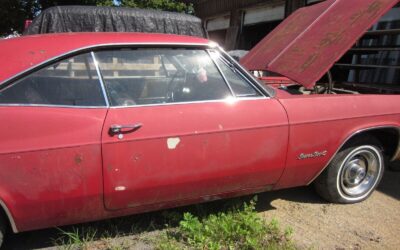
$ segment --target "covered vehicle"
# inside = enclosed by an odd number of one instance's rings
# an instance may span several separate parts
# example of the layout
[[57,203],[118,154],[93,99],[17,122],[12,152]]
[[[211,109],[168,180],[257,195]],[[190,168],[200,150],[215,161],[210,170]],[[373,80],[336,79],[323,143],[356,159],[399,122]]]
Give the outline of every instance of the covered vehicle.
[[24,35],[42,34],[49,33],[82,32],[134,32],[161,33],[194,36],[206,38],[207,34],[200,19],[192,15],[148,9],[141,9],[118,7],[68,6],[56,6],[47,9],[37,16],[24,32]]
[[[290,95],[284,91],[263,85],[214,43],[202,38],[176,35],[140,33],[69,33],[28,36],[0,41],[0,117],[4,118],[0,125],[0,203],[4,216],[2,221],[8,221],[13,231],[17,232],[107,218],[265,191],[305,185],[314,183],[319,194],[328,201],[340,203],[353,203],[365,200],[375,189],[383,176],[386,160],[400,159],[400,99],[395,95]],[[388,7],[392,2],[383,1]]]

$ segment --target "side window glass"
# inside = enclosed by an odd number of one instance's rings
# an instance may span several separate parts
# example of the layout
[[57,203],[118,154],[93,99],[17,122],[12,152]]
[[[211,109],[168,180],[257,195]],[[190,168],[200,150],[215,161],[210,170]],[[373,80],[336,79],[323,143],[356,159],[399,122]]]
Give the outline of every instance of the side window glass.
[[224,99],[232,95],[225,82],[207,51],[198,49],[152,49],[144,48],[142,49],[124,49],[112,51],[104,51],[96,52],[96,59],[99,65],[110,101],[111,105],[116,106],[126,106],[165,103],[169,103]]
[[7,104],[30,104],[53,105],[82,106],[104,106],[105,102],[99,81],[92,58],[89,54],[83,54],[53,64],[36,72],[31,74],[0,90],[0,103]]
[[215,51],[210,51],[211,54],[217,63],[236,96],[239,97],[249,97],[260,96],[260,95],[250,84],[233,65],[224,58],[217,52]]

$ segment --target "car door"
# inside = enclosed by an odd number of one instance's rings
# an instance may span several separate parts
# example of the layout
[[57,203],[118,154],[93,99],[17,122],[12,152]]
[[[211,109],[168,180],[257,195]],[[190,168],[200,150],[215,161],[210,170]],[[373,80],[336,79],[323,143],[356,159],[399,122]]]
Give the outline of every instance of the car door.
[[9,208],[21,228],[28,229],[71,223],[98,217],[103,207],[101,198],[102,188],[101,132],[107,109],[105,100],[90,54],[83,54],[51,64],[0,89],[0,184],[0,197]]
[[283,170],[288,136],[287,117],[281,105],[275,99],[267,97],[238,71],[232,70],[232,66],[216,52],[200,48],[167,48],[146,48],[100,51],[96,55],[110,99],[111,107],[108,112],[103,131],[103,147],[104,187],[105,205],[107,209],[133,208],[153,204],[161,204],[194,199],[208,199],[213,195],[267,188],[277,181]]

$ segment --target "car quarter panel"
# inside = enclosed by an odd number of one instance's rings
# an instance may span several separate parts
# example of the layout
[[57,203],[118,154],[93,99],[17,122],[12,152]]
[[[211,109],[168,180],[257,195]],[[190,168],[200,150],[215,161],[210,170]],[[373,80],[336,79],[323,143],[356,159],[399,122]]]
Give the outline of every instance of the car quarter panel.
[[[277,181],[283,172],[288,137],[287,116],[280,103],[276,99],[260,98],[252,100],[206,102],[124,108],[111,108],[108,114],[103,132],[103,141],[105,205],[108,209],[134,208],[154,204],[165,204],[202,198],[205,202],[217,195],[254,188],[266,189]],[[126,124],[142,123],[141,128],[120,138],[116,135],[110,136],[107,130],[114,124]]]
[[103,108],[94,109],[74,108],[7,106],[1,106],[0,115],[3,119],[0,125],[0,136],[1,140],[0,149],[0,196],[9,210],[15,222],[17,230],[21,231],[98,219],[104,209],[102,204],[101,131],[107,109]]
[[[289,119],[290,135],[287,164],[283,175],[275,189],[305,185],[311,181],[320,173],[344,142],[357,132],[363,130],[378,127],[400,127],[400,99],[394,95],[324,95],[314,96],[300,96],[284,97],[279,100],[287,111]],[[314,156],[308,157],[301,157],[301,154],[314,154]]]

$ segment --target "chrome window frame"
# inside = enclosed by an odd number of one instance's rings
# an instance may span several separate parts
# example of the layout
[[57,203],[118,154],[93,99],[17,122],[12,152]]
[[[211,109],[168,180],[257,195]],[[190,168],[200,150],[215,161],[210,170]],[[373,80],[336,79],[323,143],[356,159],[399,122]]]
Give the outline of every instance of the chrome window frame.
[[95,58],[93,56],[91,51],[79,51],[81,52],[65,54],[47,61],[27,71],[20,74],[9,80],[4,81],[4,83],[0,84],[0,91],[11,87],[19,83],[18,81],[52,65],[63,60],[64,60],[87,53],[88,57],[92,58],[94,62],[97,76],[98,76],[99,80],[97,81],[101,88],[103,97],[105,101],[105,105],[94,106],[88,105],[75,105],[53,104],[31,104],[27,103],[23,104],[15,103],[3,103],[5,104],[0,103],[0,107],[39,107],[62,108],[67,108],[90,109],[97,109],[101,108],[101,109],[109,107],[108,99],[104,92],[99,73],[97,69]]
[[[244,100],[267,99],[275,98],[275,93],[272,89],[268,90],[265,88],[246,70],[232,58],[221,48],[212,42],[207,44],[201,43],[155,43],[151,42],[141,43],[134,43],[105,43],[87,46],[58,55],[23,71],[7,79],[0,83],[0,90],[9,87],[21,79],[45,67],[62,60],[84,53],[94,54],[97,63],[97,59],[95,56],[96,51],[105,50],[136,47],[134,48],[163,48],[200,48],[206,50],[211,49],[215,49],[220,52],[223,57],[228,59],[239,71],[243,76],[243,78],[249,81],[255,89],[257,89],[261,95],[257,97],[236,97],[236,95],[232,96],[235,101]],[[87,106],[65,105],[43,104],[0,104],[0,107],[5,107],[9,106],[14,107],[39,107],[62,108],[94,109],[115,108],[148,107],[154,106],[175,105],[217,102],[227,102],[227,99],[192,101],[187,102],[165,103],[160,103],[140,105],[118,106],[110,106],[110,101],[104,84],[100,67],[98,72],[96,67],[96,70],[99,78],[99,82],[103,95],[106,100],[106,105],[102,106]],[[229,82],[228,85],[230,87]]]
[[99,66],[95,53],[92,50],[90,53],[92,57],[98,77],[100,85],[102,91],[103,97],[105,100],[106,107],[109,107],[110,105],[109,99],[104,82],[104,79]]
[[210,49],[207,49],[206,51],[207,53],[214,65],[217,69],[219,73],[222,77],[223,80],[225,84],[228,88],[233,98],[236,98],[236,95],[233,90],[225,75],[222,71],[215,59],[213,58],[211,54]]
[[[220,52],[221,48],[218,49],[217,52],[220,56],[222,63],[226,65],[226,66],[230,68],[232,67],[227,64],[230,63],[231,63],[234,68],[238,71],[233,73],[238,73],[243,80],[259,95],[257,96],[238,96],[236,93],[235,96],[236,98],[251,97],[257,98],[258,97],[264,96],[264,94],[260,89],[255,86],[254,86],[253,82],[248,79],[236,66],[227,58]],[[221,74],[225,76],[224,73],[223,73],[221,69]],[[229,85],[229,83],[226,78],[227,77],[224,77],[228,83]],[[233,93],[234,91],[231,85]],[[233,57],[232,60],[234,60]],[[218,68],[220,68],[219,65]]]
[[233,58],[223,49],[221,47],[217,46],[218,49],[223,56],[238,69],[240,73],[242,73],[244,78],[248,80],[253,86],[254,87],[259,90],[261,95],[271,98],[275,98],[276,96],[276,91],[272,88],[266,85],[261,84],[255,77],[253,74],[252,74],[241,65]]

